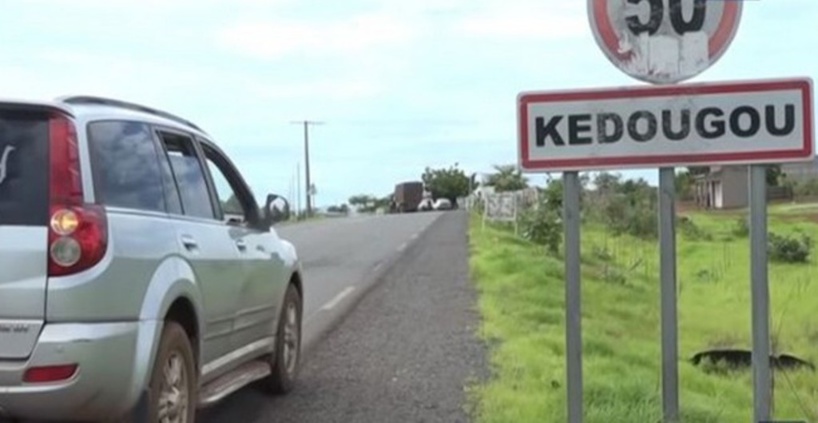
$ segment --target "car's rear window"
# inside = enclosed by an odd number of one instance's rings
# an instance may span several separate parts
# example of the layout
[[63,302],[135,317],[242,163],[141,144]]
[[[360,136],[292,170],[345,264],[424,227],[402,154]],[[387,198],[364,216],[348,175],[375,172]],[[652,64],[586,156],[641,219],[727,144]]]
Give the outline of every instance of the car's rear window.
[[156,146],[151,127],[145,123],[113,120],[94,122],[88,125],[89,142],[92,160],[96,196],[98,202],[110,206],[157,212],[166,212],[166,206]]
[[49,127],[47,114],[36,112],[6,111],[0,109],[0,226],[45,226],[48,221],[48,189]]

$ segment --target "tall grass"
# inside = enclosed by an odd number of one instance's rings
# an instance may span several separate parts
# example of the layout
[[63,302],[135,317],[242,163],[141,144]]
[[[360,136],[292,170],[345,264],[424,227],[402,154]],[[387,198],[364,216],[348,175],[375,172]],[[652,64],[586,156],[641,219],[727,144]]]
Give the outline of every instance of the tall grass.
[[[543,249],[519,239],[506,229],[488,226],[483,230],[478,220],[471,221],[472,275],[480,293],[479,305],[483,319],[481,334],[490,344],[494,376],[489,382],[472,387],[473,398],[478,401],[479,423],[565,422],[564,287],[562,257],[546,256]],[[582,308],[586,422],[657,422],[661,419],[658,244],[626,236],[616,237],[598,225],[584,225],[582,235]],[[680,398],[683,422],[744,422],[752,420],[752,374],[748,371],[709,375],[687,361],[698,351],[719,347],[751,348],[750,307],[749,239],[734,232],[737,214],[688,214],[698,231],[680,231],[677,242],[679,293]],[[818,284],[814,283],[818,261],[811,256],[809,263],[796,265],[770,263],[770,276],[773,341],[775,353],[790,353],[818,364]],[[807,371],[775,373],[775,416],[779,419],[818,420],[818,374]],[[792,208],[783,210],[771,209],[770,230],[783,234],[804,233],[818,239],[818,225]]]

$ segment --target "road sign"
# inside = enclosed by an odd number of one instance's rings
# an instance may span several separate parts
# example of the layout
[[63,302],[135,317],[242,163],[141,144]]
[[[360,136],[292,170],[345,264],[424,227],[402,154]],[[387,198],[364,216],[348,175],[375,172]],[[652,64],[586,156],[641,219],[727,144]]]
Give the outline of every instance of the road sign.
[[511,192],[486,195],[485,215],[485,219],[492,221],[501,221],[512,222],[516,220],[517,214],[517,205],[515,193]]
[[751,164],[749,181],[751,208],[754,421],[770,420],[770,392],[769,349],[765,164],[814,160],[812,82],[809,78],[730,83],[673,85],[702,73],[720,59],[737,33],[743,0],[587,0],[590,24],[599,47],[615,66],[637,80],[665,86],[577,91],[521,93],[517,98],[519,166],[524,172],[563,171],[563,201],[565,264],[567,422],[583,422],[582,332],[581,327],[580,204],[581,190],[577,171],[614,168],[659,167],[659,237],[661,272],[662,401],[664,422],[679,422],[678,373],[678,333],[675,208],[675,166],[733,164]]
[[698,75],[717,61],[727,49],[738,29],[742,7],[742,0],[588,0],[588,14],[596,41],[610,61],[621,70],[634,78],[651,83],[670,83],[682,81]]
[[525,172],[684,166],[691,165],[714,165],[806,161],[813,159],[813,138],[812,81],[808,78],[627,88],[575,91],[521,93],[518,98],[519,164]]

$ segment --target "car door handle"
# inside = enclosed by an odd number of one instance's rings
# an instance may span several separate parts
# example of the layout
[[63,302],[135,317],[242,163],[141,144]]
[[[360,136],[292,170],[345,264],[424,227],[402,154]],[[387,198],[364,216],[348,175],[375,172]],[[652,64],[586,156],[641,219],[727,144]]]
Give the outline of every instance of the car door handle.
[[247,245],[245,241],[240,239],[235,242],[238,249],[243,252],[247,250]]
[[199,246],[195,239],[191,236],[187,235],[183,235],[182,237],[181,235],[181,241],[183,245],[186,249],[190,251],[197,250]]

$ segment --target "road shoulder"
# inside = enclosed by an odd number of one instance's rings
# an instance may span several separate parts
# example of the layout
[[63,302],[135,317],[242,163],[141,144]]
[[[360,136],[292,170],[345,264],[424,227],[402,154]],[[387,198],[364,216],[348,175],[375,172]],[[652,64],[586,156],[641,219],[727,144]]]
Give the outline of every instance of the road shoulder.
[[[469,279],[467,226],[469,217],[463,212],[450,212],[436,220],[405,253],[348,315],[339,326],[319,343],[306,361],[296,390],[285,398],[278,399],[254,416],[242,415],[244,421],[377,423],[388,422],[470,422],[466,387],[487,374],[486,348],[478,338],[479,316],[476,291]],[[238,400],[246,403],[219,408],[225,413],[208,421],[233,421],[227,410],[242,409],[246,413],[260,397],[253,396]]]

